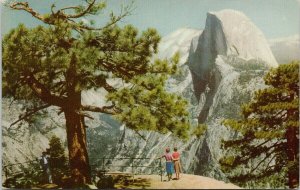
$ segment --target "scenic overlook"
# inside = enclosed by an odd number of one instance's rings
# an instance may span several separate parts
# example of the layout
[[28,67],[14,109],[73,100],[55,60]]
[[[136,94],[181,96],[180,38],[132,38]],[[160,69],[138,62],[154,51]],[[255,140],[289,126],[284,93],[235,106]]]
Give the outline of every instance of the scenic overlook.
[[1,15],[2,107],[1,111],[2,141],[2,189],[295,189],[299,189],[299,119],[300,11],[300,0],[100,0],[1,0]]

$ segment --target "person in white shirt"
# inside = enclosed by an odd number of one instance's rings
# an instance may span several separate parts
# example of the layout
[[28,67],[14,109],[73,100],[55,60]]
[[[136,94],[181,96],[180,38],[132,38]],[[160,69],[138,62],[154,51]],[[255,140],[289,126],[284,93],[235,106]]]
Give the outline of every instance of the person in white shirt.
[[52,183],[52,177],[49,165],[49,154],[48,156],[46,152],[42,152],[42,155],[40,161],[43,171],[44,176],[47,182],[48,183]]

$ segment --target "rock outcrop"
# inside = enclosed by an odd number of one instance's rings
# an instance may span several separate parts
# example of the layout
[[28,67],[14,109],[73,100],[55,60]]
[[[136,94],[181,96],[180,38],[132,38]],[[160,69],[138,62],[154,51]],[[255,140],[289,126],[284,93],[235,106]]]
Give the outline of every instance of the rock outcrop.
[[225,56],[229,57],[233,56],[245,60],[245,61],[254,60],[261,62],[267,66],[273,67],[277,67],[278,65],[263,34],[243,13],[232,10],[223,10],[219,12],[211,12],[207,13],[206,25],[202,34],[196,42],[194,41],[190,50],[188,61],[193,78],[195,92],[198,99],[200,94],[205,91],[207,81],[215,80],[214,86],[216,86],[218,82],[218,76],[212,76],[215,68],[215,63],[217,56]]

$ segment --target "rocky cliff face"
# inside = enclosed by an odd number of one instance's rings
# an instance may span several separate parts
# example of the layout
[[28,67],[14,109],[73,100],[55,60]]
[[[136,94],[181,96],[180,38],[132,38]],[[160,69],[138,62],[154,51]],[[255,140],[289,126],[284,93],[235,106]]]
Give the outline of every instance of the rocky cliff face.
[[[211,76],[215,68],[215,61],[218,55],[223,56],[240,58],[246,61],[251,60],[255,60],[267,66],[275,67],[278,65],[263,34],[245,15],[240,12],[231,10],[224,10],[219,12],[213,12],[207,13],[206,25],[202,34],[191,49],[188,60],[190,69],[192,73],[195,91],[197,98],[205,90],[205,86],[202,81],[208,81],[215,80],[215,85],[217,85],[219,79],[218,76]],[[203,86],[199,85],[203,83]]]
[[[11,124],[18,120],[20,114],[22,114],[24,110],[24,104],[27,102],[19,101],[13,101],[13,99],[7,98],[2,98],[2,117],[1,121],[2,127],[2,167],[8,165],[19,163],[23,163],[23,167],[27,167],[29,163],[26,162],[30,161],[35,160],[40,157],[42,152],[49,148],[49,140],[53,134],[54,135],[62,139],[62,141],[66,146],[66,137],[65,130],[63,126],[63,120],[62,116],[57,115],[56,110],[52,108],[47,110],[48,115],[40,114],[32,118],[30,124],[26,122],[20,122],[15,125],[11,126]],[[13,171],[15,172],[21,168],[21,165],[14,165],[5,168],[9,173]],[[4,171],[2,171],[2,176],[4,175]]]
[[188,59],[188,64],[192,74],[194,93],[198,101],[198,105],[194,105],[201,108],[198,114],[198,122],[207,124],[208,128],[203,141],[198,148],[196,155],[196,167],[193,173],[219,178],[225,178],[224,174],[219,170],[218,161],[223,153],[220,148],[221,140],[235,135],[221,125],[221,121],[226,118],[238,118],[239,107],[241,103],[249,101],[252,93],[257,89],[263,87],[263,82],[262,77],[269,67],[275,67],[278,65],[261,31],[243,14],[239,12],[231,10],[225,10],[218,12],[211,12],[207,14],[206,25],[204,30],[200,37],[192,43]]
[[[183,95],[190,103],[189,110],[191,114],[191,120],[194,124],[206,122],[208,129],[200,139],[193,137],[187,142],[183,142],[169,134],[163,135],[153,132],[141,132],[146,140],[105,114],[94,114],[94,120],[86,120],[88,137],[88,142],[91,164],[101,163],[101,157],[146,157],[150,159],[134,161],[136,165],[158,166],[158,162],[156,158],[162,155],[166,146],[172,147],[177,146],[182,154],[182,164],[184,172],[212,177],[223,180],[227,177],[220,171],[218,160],[223,154],[220,148],[221,139],[231,137],[235,135],[219,123],[226,118],[237,118],[240,104],[249,100],[255,89],[264,87],[262,77],[269,67],[276,67],[277,63],[262,33],[245,15],[236,11],[226,10],[221,12],[207,13],[206,28],[202,31],[187,28],[178,30],[164,38],[159,48],[161,53],[156,56],[167,59],[177,51],[181,52],[180,66],[181,74],[171,77],[167,83],[167,90]],[[49,137],[53,134],[60,135],[65,143],[64,119],[57,115],[54,110],[49,109],[47,117],[40,118],[30,127],[25,125],[20,127],[26,132],[15,130],[17,134],[10,133],[8,127],[18,116],[22,102],[18,102],[9,107],[9,99],[3,99],[2,129],[3,133],[3,156],[4,164],[18,162],[36,157],[47,147]],[[83,103],[101,105],[105,99],[102,91],[84,91]],[[141,168],[136,168],[135,172],[152,173],[159,173],[158,168]],[[114,160],[113,165],[130,165],[132,160]],[[123,168],[111,168],[116,171]],[[132,169],[123,167],[124,171]]]

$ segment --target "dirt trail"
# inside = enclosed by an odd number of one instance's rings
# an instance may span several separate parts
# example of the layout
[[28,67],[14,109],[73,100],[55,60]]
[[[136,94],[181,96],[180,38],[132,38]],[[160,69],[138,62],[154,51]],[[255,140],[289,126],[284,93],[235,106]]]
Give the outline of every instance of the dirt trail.
[[137,175],[133,178],[135,178],[134,182],[129,185],[122,185],[116,188],[129,188],[140,189],[138,188],[147,189],[241,189],[241,188],[233,184],[220,181],[207,177],[185,174],[181,174],[181,178],[179,180],[175,180],[167,181],[165,176],[164,178],[163,176],[163,181],[161,181],[161,177],[158,175]]

